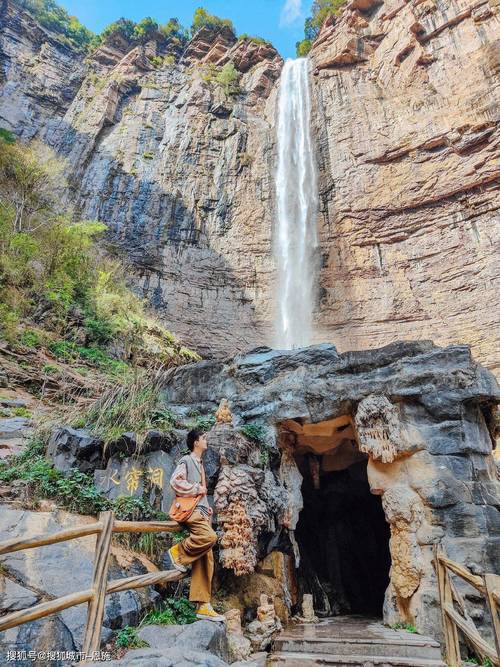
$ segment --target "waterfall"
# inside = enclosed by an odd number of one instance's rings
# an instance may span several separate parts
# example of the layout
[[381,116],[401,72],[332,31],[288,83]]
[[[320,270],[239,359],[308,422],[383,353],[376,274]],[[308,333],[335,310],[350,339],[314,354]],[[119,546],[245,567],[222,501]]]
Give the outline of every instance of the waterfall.
[[315,297],[314,291],[316,280],[314,261],[315,250],[318,243],[316,225],[317,202],[318,198],[313,148],[310,129],[311,106],[307,58],[301,58],[294,60],[287,60],[281,73],[277,131],[278,161],[276,177],[277,223],[277,234],[275,246],[276,263],[278,272],[276,322],[276,348],[287,349],[306,346],[311,343],[312,329],[312,319]]

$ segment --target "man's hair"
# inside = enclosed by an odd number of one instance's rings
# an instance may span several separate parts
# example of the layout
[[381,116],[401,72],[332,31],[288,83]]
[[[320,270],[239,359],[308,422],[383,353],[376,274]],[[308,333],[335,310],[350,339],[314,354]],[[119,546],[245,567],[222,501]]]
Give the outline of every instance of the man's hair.
[[197,440],[203,435],[203,431],[199,429],[192,429],[187,435],[187,445],[188,449],[192,452],[194,448],[194,446]]

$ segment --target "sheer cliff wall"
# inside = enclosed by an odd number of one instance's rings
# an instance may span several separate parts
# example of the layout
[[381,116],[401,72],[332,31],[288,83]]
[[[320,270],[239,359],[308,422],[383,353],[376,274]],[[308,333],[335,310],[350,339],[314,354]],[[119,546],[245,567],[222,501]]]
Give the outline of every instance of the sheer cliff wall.
[[[321,269],[315,318],[317,341],[330,340],[342,350],[373,347],[399,339],[431,338],[440,343],[470,343],[477,358],[492,369],[498,341],[498,291],[495,287],[494,254],[498,236],[498,132],[498,7],[496,2],[381,2],[351,0],[340,18],[326,22],[311,54],[314,124],[320,189],[318,220],[321,239]],[[69,200],[77,217],[100,219],[108,224],[113,243],[130,261],[132,281],[174,331],[203,354],[221,356],[271,341],[275,271],[272,250],[274,221],[275,117],[282,59],[270,45],[236,39],[230,31],[200,31],[173,64],[166,57],[156,69],[151,58],[166,55],[158,41],[135,47],[115,35],[87,59],[59,41],[11,2],[0,3],[0,123],[24,139],[41,138],[68,160]],[[210,68],[233,61],[240,75],[238,94],[226,94]]]

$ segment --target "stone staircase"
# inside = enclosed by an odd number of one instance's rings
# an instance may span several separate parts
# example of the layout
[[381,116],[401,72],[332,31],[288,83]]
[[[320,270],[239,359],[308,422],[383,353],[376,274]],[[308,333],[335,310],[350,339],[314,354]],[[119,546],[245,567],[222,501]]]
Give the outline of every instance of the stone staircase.
[[268,663],[269,667],[311,667],[315,666],[342,667],[447,667],[441,658],[440,645],[434,639],[402,630],[395,630],[385,627],[380,620],[353,616],[341,616],[322,620],[315,624],[290,624],[277,636]]

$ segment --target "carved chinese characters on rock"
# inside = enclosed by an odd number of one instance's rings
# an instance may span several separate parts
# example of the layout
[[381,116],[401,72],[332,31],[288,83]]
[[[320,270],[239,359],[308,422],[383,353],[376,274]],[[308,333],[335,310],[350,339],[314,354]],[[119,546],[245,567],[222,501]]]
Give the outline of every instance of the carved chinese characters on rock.
[[140,497],[145,493],[150,495],[150,502],[160,503],[162,511],[168,511],[172,498],[172,493],[168,482],[174,466],[174,460],[167,452],[157,451],[142,456],[121,460],[117,457],[110,459],[106,470],[100,470],[95,472],[95,483],[98,489],[112,499],[122,496],[131,496]]

